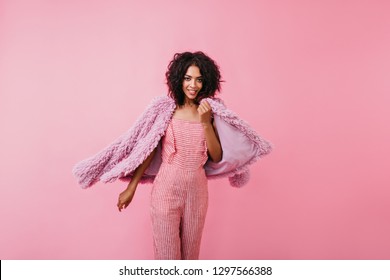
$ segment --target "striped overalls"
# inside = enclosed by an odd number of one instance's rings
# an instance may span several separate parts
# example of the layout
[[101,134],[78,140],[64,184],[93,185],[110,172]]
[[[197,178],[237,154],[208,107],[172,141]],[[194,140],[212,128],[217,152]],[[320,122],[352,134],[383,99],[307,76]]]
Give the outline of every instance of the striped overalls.
[[154,182],[151,197],[151,213],[154,241],[155,259],[198,259],[199,255],[201,237],[208,205],[208,199],[207,180],[203,166],[207,160],[207,147],[202,125],[198,122],[184,120],[172,118],[162,142],[162,163]]

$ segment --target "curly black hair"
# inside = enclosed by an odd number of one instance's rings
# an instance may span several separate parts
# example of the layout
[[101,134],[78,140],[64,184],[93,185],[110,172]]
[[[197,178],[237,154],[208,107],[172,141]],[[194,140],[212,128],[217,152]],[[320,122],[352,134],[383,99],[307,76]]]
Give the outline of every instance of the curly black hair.
[[188,68],[193,65],[198,66],[203,79],[202,88],[194,101],[199,104],[202,99],[208,97],[214,97],[216,91],[220,92],[222,82],[219,67],[215,61],[202,52],[198,51],[193,53],[189,52],[177,53],[174,55],[173,60],[169,63],[167,71],[165,75],[166,77],[166,81],[169,90],[168,95],[174,99],[177,105],[181,106],[184,105],[185,95],[182,88],[184,77]]

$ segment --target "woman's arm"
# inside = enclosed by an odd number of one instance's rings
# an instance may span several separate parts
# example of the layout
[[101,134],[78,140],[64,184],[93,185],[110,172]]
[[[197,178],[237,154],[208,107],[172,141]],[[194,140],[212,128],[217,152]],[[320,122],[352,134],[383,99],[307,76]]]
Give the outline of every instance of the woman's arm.
[[126,209],[132,200],[135,193],[135,191],[140,180],[144,172],[149,166],[156,152],[157,148],[153,150],[153,151],[145,160],[140,166],[135,169],[133,177],[129,183],[127,187],[119,196],[117,206],[119,211]]
[[217,132],[213,125],[211,121],[211,111],[212,113],[211,107],[207,101],[202,101],[198,108],[199,117],[204,129],[207,147],[209,155],[213,162],[217,162],[221,161],[222,157],[222,149]]

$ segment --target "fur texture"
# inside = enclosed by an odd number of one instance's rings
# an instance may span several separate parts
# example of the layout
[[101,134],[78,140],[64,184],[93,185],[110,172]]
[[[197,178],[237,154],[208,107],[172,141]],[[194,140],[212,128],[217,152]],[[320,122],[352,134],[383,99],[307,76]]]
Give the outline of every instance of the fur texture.
[[[82,188],[88,188],[100,180],[104,182],[112,182],[118,179],[126,181],[131,180],[134,171],[159,144],[169,124],[176,106],[174,100],[167,96],[156,97],[152,102],[129,130],[97,154],[78,163],[72,170]],[[241,187],[249,181],[249,171],[248,166],[271,151],[271,144],[262,138],[245,122],[230,110],[226,108],[220,99],[207,99],[211,106],[223,149],[223,160],[219,163],[206,162],[205,168],[208,178],[229,177],[230,184],[235,187]],[[153,182],[161,161],[161,150],[154,157],[150,167],[141,179],[140,183]],[[241,142],[237,141],[234,139],[241,139]]]

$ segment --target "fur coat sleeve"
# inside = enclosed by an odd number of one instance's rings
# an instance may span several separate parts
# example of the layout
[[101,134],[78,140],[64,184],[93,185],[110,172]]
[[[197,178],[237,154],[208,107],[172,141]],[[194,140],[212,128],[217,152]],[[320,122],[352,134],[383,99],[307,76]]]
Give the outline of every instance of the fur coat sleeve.
[[[82,188],[88,188],[100,180],[104,182],[112,182],[118,179],[125,181],[131,180],[134,171],[149,155],[157,146],[157,151],[149,167],[142,177],[140,183],[152,182],[158,171],[161,163],[161,149],[160,140],[164,135],[171,119],[175,108],[175,102],[168,96],[156,97],[144,112],[129,130],[97,154],[78,163],[72,170]],[[245,185],[249,179],[249,171],[248,166],[271,151],[271,144],[262,138],[232,111],[228,110],[220,99],[206,99],[211,105],[217,130],[219,135],[223,152],[223,159],[216,164],[209,160],[204,167],[208,178],[228,177],[231,185],[237,187]]]
[[250,175],[248,167],[262,157],[270,153],[272,149],[272,145],[267,141],[261,137],[243,120],[239,118],[237,114],[227,108],[220,99],[207,99],[211,106],[214,117],[214,121],[218,132],[223,152],[222,161],[215,163],[209,160],[205,165],[206,174],[210,179],[215,178],[228,177],[232,187],[240,187],[244,185],[249,181]]
[[155,148],[158,144],[160,139],[164,134],[175,107],[173,100],[161,96],[155,98],[130,129],[97,154],[82,161],[76,164],[72,171],[78,182],[82,188],[88,188],[100,180],[104,182],[111,182],[121,178],[125,178],[139,166]]

